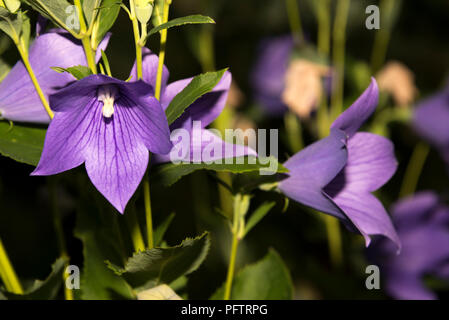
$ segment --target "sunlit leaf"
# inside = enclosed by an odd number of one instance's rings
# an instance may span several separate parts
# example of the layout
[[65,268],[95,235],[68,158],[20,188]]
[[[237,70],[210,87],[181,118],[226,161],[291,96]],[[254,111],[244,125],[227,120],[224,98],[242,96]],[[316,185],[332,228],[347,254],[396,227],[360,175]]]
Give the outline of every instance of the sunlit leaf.
[[127,261],[124,268],[120,268],[112,264],[109,264],[110,268],[125,279],[134,288],[139,291],[154,287],[165,283],[169,283],[184,275],[192,273],[200,266],[207,256],[210,244],[209,234],[206,232],[201,236],[194,239],[188,238],[179,245],[174,247],[155,248],[136,253]]
[[177,18],[167,22],[168,23],[161,24],[150,30],[147,37],[148,37],[161,31],[162,30],[171,28],[184,25],[193,24],[215,24],[215,21],[211,18],[206,16],[198,15],[190,15],[192,16],[187,16],[179,18]]
[[191,82],[178,94],[172,100],[166,110],[167,119],[169,124],[173,123],[176,119],[180,117],[185,110],[193,103],[198,99],[207,93],[213,90],[213,89],[219,82],[223,76],[227,69],[225,69],[215,72],[210,72],[199,75],[193,78]]
[[35,166],[38,164],[43,147],[46,132],[46,128],[36,126],[20,125],[16,123],[12,124],[6,121],[0,121],[0,154],[11,158],[19,162],[21,162]]
[[[165,186],[169,186],[175,183],[181,178],[198,170],[209,170],[222,172],[241,173],[258,172],[259,174],[264,171],[267,172],[274,169],[275,173],[284,173],[289,171],[278,162],[276,158],[272,157],[268,158],[257,158],[253,156],[243,157],[233,158],[232,163],[227,164],[224,158],[221,164],[211,163],[212,164],[202,163],[184,163],[176,164],[170,163],[158,165],[153,169],[152,178],[159,183]],[[270,163],[275,166],[275,168],[270,168]]]
[[78,65],[78,66],[71,67],[67,68],[55,67],[50,67],[55,71],[61,73],[66,72],[70,73],[73,76],[78,80],[80,80],[90,75],[92,75],[92,73],[91,69],[85,66]]

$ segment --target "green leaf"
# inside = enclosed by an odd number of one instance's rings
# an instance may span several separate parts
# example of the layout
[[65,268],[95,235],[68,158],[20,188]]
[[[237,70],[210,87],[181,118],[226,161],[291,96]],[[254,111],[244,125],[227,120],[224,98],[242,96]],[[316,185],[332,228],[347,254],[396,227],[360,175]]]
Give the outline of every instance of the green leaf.
[[123,278],[119,277],[111,270],[107,266],[105,261],[113,261],[117,263],[123,261],[122,255],[123,247],[121,247],[120,236],[116,228],[118,222],[113,220],[121,217],[114,216],[115,212],[98,210],[91,206],[92,199],[86,196],[94,191],[91,187],[79,201],[79,205],[75,230],[75,236],[81,240],[83,244],[83,251],[84,261],[83,270],[81,278],[81,298],[87,300],[107,300],[121,298],[132,299],[135,297],[132,290]]
[[8,64],[0,57],[0,82],[6,77],[11,69],[11,66]]
[[244,236],[246,236],[250,230],[256,226],[275,205],[277,203],[273,201],[271,202],[265,202],[256,209],[249,218],[245,226]]
[[74,35],[79,32],[79,24],[76,20],[76,15],[74,7],[71,3],[66,0],[23,0],[28,4],[35,10],[45,17],[49,19],[58,26],[68,31]]
[[17,14],[11,14],[9,11],[2,7],[0,7],[0,29],[12,39],[15,43],[19,43],[20,37],[22,32],[23,20],[23,16],[21,13]]
[[97,11],[100,6],[101,2],[101,0],[82,0],[82,7],[85,18],[86,23],[88,27],[93,23],[93,19],[95,18],[98,13]]
[[92,75],[92,73],[91,69],[85,66],[80,65],[76,66],[67,68],[56,67],[52,67],[50,68],[57,72],[62,73],[66,72],[71,74],[73,76],[78,80],[80,80],[90,75]]
[[180,17],[182,18],[177,18],[167,22],[168,23],[161,24],[150,30],[148,34],[147,39],[152,35],[157,33],[161,31],[162,30],[188,24],[215,24],[215,21],[211,18],[206,16],[198,15],[189,15],[191,16]]
[[[270,249],[268,253],[263,259],[256,263],[245,267],[236,276],[233,282],[231,294],[231,300],[290,300],[293,296],[293,287],[290,274],[282,259],[275,250]],[[223,299],[225,287],[224,285],[214,293],[210,300],[218,300]]]
[[103,0],[99,9],[98,15],[96,19],[92,30],[91,41],[92,49],[96,50],[98,46],[106,34],[114,24],[119,14],[120,10],[120,5],[122,2],[122,0]]
[[15,294],[4,291],[2,292],[5,297],[10,300],[49,300],[54,299],[57,295],[59,290],[64,283],[63,278],[63,273],[67,262],[66,259],[60,258],[52,265],[52,270],[50,274],[44,281],[36,280],[30,288],[25,289],[25,293],[22,295]]
[[253,156],[247,156],[245,157],[232,158],[232,164],[226,164],[224,158],[221,164],[211,163],[213,164],[201,163],[183,163],[177,164],[169,163],[156,166],[152,175],[155,181],[156,181],[164,186],[170,186],[186,175],[198,170],[202,170],[202,169],[222,172],[241,173],[245,173],[258,171],[258,175],[262,171],[270,171],[270,162],[277,165],[276,173],[284,173],[289,171],[278,162],[276,158],[272,157],[268,158],[257,158]]
[[124,268],[119,268],[111,263],[109,265],[110,268],[127,280],[127,282],[139,291],[147,289],[166,283],[170,283],[178,278],[191,273],[198,269],[198,268],[205,259],[209,249],[210,243],[210,238],[207,232],[201,236],[194,239],[188,238],[179,245],[174,247],[149,249],[143,252],[135,253],[126,263]]
[[16,161],[36,166],[39,161],[45,139],[46,129],[41,127],[13,124],[11,124],[5,121],[0,121],[0,154],[11,158]]
[[223,76],[227,69],[225,69],[215,72],[210,72],[199,75],[193,78],[191,82],[178,94],[174,98],[170,103],[166,110],[166,114],[167,118],[169,124],[171,124],[179,117],[180,117],[185,110],[187,108],[194,102],[202,96],[207,93],[213,90]]
[[175,213],[172,213],[155,229],[154,234],[154,242],[155,246],[158,246],[162,243],[163,239],[164,236],[167,230],[175,216]]

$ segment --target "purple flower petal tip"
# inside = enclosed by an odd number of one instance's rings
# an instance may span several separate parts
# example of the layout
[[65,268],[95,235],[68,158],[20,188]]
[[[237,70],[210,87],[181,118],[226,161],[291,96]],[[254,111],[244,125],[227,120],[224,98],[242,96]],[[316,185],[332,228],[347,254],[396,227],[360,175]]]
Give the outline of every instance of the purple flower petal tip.
[[371,82],[369,86],[357,100],[345,111],[335,120],[331,127],[332,128],[337,128],[345,132],[350,137],[355,134],[358,130],[363,124],[371,115],[375,110],[377,106],[379,97],[379,91],[377,83],[375,79],[371,77]]

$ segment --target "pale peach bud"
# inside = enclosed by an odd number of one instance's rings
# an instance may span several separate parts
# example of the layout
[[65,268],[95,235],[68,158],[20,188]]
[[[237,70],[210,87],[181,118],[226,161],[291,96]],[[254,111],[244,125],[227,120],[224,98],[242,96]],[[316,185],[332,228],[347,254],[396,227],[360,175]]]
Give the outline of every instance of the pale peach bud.
[[413,72],[405,65],[397,61],[391,61],[386,64],[378,73],[376,77],[380,90],[389,93],[393,98],[396,104],[400,106],[409,106],[414,100],[417,93],[417,89],[415,85]]
[[240,89],[235,81],[232,81],[231,84],[228,95],[227,102],[227,106],[231,107],[232,108],[236,108],[240,106],[243,102],[244,98],[244,95]]
[[298,59],[291,62],[288,68],[285,78],[285,88],[282,94],[282,101],[286,104],[288,108],[302,118],[308,118],[312,112],[318,107],[323,91],[322,77],[323,77],[329,74],[329,67],[306,60],[302,59]]

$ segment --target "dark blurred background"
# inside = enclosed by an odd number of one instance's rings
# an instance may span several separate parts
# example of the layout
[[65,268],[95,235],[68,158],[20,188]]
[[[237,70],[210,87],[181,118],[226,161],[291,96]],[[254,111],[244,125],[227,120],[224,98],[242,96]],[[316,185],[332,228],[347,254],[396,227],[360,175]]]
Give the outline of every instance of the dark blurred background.
[[[366,262],[362,237],[342,230],[345,260],[342,268],[333,268],[329,262],[325,229],[320,217],[299,205],[291,203],[286,213],[281,213],[283,201],[280,195],[261,193],[252,204],[255,208],[259,200],[271,197],[279,202],[276,208],[261,222],[241,245],[238,257],[238,267],[256,261],[266,254],[268,247],[274,247],[284,259],[291,272],[295,287],[295,298],[386,299],[382,290],[367,291],[365,287],[365,273]],[[0,233],[18,274],[23,278],[45,278],[58,252],[51,214],[47,178],[28,176],[33,168],[0,155]],[[257,48],[259,41],[265,37],[290,33],[284,2],[280,0],[173,0],[171,18],[200,13],[212,16],[218,23],[213,27],[213,36],[216,68],[229,67],[245,98],[241,112],[254,108],[249,75],[258,53]],[[187,289],[190,299],[208,298],[225,280],[230,239],[224,219],[213,209],[219,205],[215,182],[208,173],[198,172],[180,181],[170,189],[152,188],[154,218],[157,225],[168,213],[175,212],[176,217],[167,234],[167,244],[177,244],[186,237],[198,235],[204,230],[212,231],[213,244],[208,258],[203,266],[191,276]],[[440,89],[445,82],[449,68],[449,35],[448,31],[449,2],[445,0],[404,1],[390,41],[387,58],[401,61],[414,72],[420,97],[424,97]],[[170,81],[193,76],[203,71],[194,44],[195,34],[200,30],[198,26],[190,26],[169,31],[166,64],[171,72]],[[365,7],[378,1],[352,0],[347,35],[347,60],[369,62],[375,33],[365,28]],[[131,25],[122,11],[112,31],[113,35],[107,51],[114,76],[123,79],[127,78],[134,60],[134,49]],[[394,124],[391,128],[399,165],[398,172],[383,190],[382,199],[387,208],[396,198],[407,161],[418,138],[406,124]],[[75,212],[77,193],[70,184],[75,175],[84,174],[84,168],[61,176],[58,191],[58,202],[67,234],[72,234],[76,218]],[[418,189],[433,189],[448,197],[449,185],[444,165],[436,152],[432,151],[421,178]],[[313,43],[316,38],[316,20],[309,1],[299,1],[305,36]],[[72,236],[68,240],[72,263],[82,265],[81,242]],[[262,118],[256,121],[261,128],[277,128],[283,125],[279,120]],[[11,46],[2,56],[12,64],[18,57]],[[156,35],[147,46],[154,51],[158,52],[158,38]],[[444,287],[438,289],[444,298],[448,291]],[[285,160],[288,153],[280,151],[281,160]],[[144,202],[137,196],[137,204]]]

